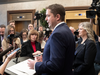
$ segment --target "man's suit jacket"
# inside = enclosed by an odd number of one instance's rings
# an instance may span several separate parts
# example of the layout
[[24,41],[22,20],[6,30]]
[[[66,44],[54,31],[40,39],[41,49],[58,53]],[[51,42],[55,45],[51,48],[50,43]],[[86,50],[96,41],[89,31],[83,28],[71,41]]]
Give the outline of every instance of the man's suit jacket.
[[1,35],[0,37],[0,48],[1,46]]
[[57,27],[53,32],[49,38],[45,46],[43,54],[43,62],[37,62],[35,65],[35,69],[37,74],[48,75],[72,75],[72,66],[74,55],[75,45],[75,41],[73,36],[67,25],[64,23],[63,23],[58,26]]
[[[1,47],[1,41],[2,43],[1,39],[1,35],[0,38],[0,49]],[[0,61],[2,61],[2,58],[0,58]]]
[[[34,53],[34,51],[32,47],[31,42],[29,39],[28,41],[22,44],[21,52],[20,56],[24,56],[33,57],[32,53]],[[35,41],[36,51],[41,51],[41,47],[40,43]]]
[[95,41],[89,40],[88,39],[82,44],[80,44],[81,42],[79,44],[79,45],[76,49],[76,54],[75,59],[73,64],[74,70],[74,75],[95,75],[94,63],[95,55],[96,57],[96,53],[97,49],[96,51],[96,46],[94,42]]

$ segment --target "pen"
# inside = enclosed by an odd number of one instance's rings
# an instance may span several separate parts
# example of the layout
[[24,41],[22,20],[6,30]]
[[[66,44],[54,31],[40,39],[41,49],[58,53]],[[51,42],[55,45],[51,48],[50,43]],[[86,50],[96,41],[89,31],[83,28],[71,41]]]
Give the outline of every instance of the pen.
[[43,53],[35,55],[32,57],[36,57],[42,55]]

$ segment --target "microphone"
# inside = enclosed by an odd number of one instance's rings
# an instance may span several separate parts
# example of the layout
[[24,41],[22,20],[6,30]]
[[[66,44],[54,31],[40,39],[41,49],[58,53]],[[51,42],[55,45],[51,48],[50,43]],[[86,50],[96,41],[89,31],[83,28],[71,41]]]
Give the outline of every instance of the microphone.
[[16,38],[21,36],[22,32],[19,33],[15,35],[16,34],[11,34],[6,37],[9,39]]
[[20,37],[22,34],[22,32],[20,32],[20,33],[14,36],[14,38]]
[[0,57],[1,59],[3,55],[4,55],[13,49],[13,46],[10,47],[2,52],[0,53]]

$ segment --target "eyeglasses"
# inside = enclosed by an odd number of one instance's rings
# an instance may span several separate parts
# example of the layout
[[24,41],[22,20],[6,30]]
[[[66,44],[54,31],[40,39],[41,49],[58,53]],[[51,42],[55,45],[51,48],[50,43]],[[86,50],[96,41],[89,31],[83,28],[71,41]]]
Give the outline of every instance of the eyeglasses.
[[0,33],[5,33],[2,31],[0,31]]
[[14,32],[14,30],[9,30],[9,32]]
[[27,34],[23,34],[22,36],[27,36]]

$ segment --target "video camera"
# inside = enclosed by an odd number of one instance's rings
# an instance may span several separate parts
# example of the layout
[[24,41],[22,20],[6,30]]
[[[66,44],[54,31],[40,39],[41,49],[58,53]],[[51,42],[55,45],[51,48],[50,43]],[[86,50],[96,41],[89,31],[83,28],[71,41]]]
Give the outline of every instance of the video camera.
[[37,32],[39,27],[38,25],[40,23],[38,22],[39,20],[43,15],[44,14],[38,13],[38,11],[37,11],[34,16],[34,20],[37,20]]
[[78,29],[73,33],[77,36],[79,34]]
[[12,44],[12,39],[16,38],[14,34],[11,34],[6,37],[10,40],[10,44]]
[[7,38],[10,39],[14,38],[16,36],[13,34],[9,35],[8,34]]
[[42,14],[37,11],[35,14],[35,16],[34,20],[38,20],[44,15]]
[[53,31],[49,28],[46,28],[45,31],[46,38],[47,36],[49,39],[49,34]]
[[10,42],[9,42],[13,47],[13,49],[16,49],[17,53],[16,54],[16,60],[13,62],[18,63],[19,61],[18,60],[19,54],[20,56],[20,51],[17,51],[17,50],[21,49],[17,47],[17,45],[12,43],[14,38],[16,38],[20,37],[22,32],[21,33],[17,34],[19,35],[11,34],[6,37],[8,38]]
[[17,35],[13,34],[8,35],[7,37],[10,41],[10,44],[12,44],[12,39],[20,37],[22,34],[22,32],[18,33]]
[[[100,0],[93,0],[93,1],[90,8],[88,8],[93,10],[87,11],[86,12],[86,17],[89,18],[95,18],[96,14],[99,18],[100,16]],[[96,9],[96,10],[95,11],[95,9]]]
[[94,19],[97,14],[97,24],[99,27],[99,37],[100,35],[100,0],[93,0],[93,1],[90,8],[88,8],[93,10],[87,11],[86,12],[86,17],[88,18],[92,18],[94,20],[92,21],[95,25],[95,20]]

